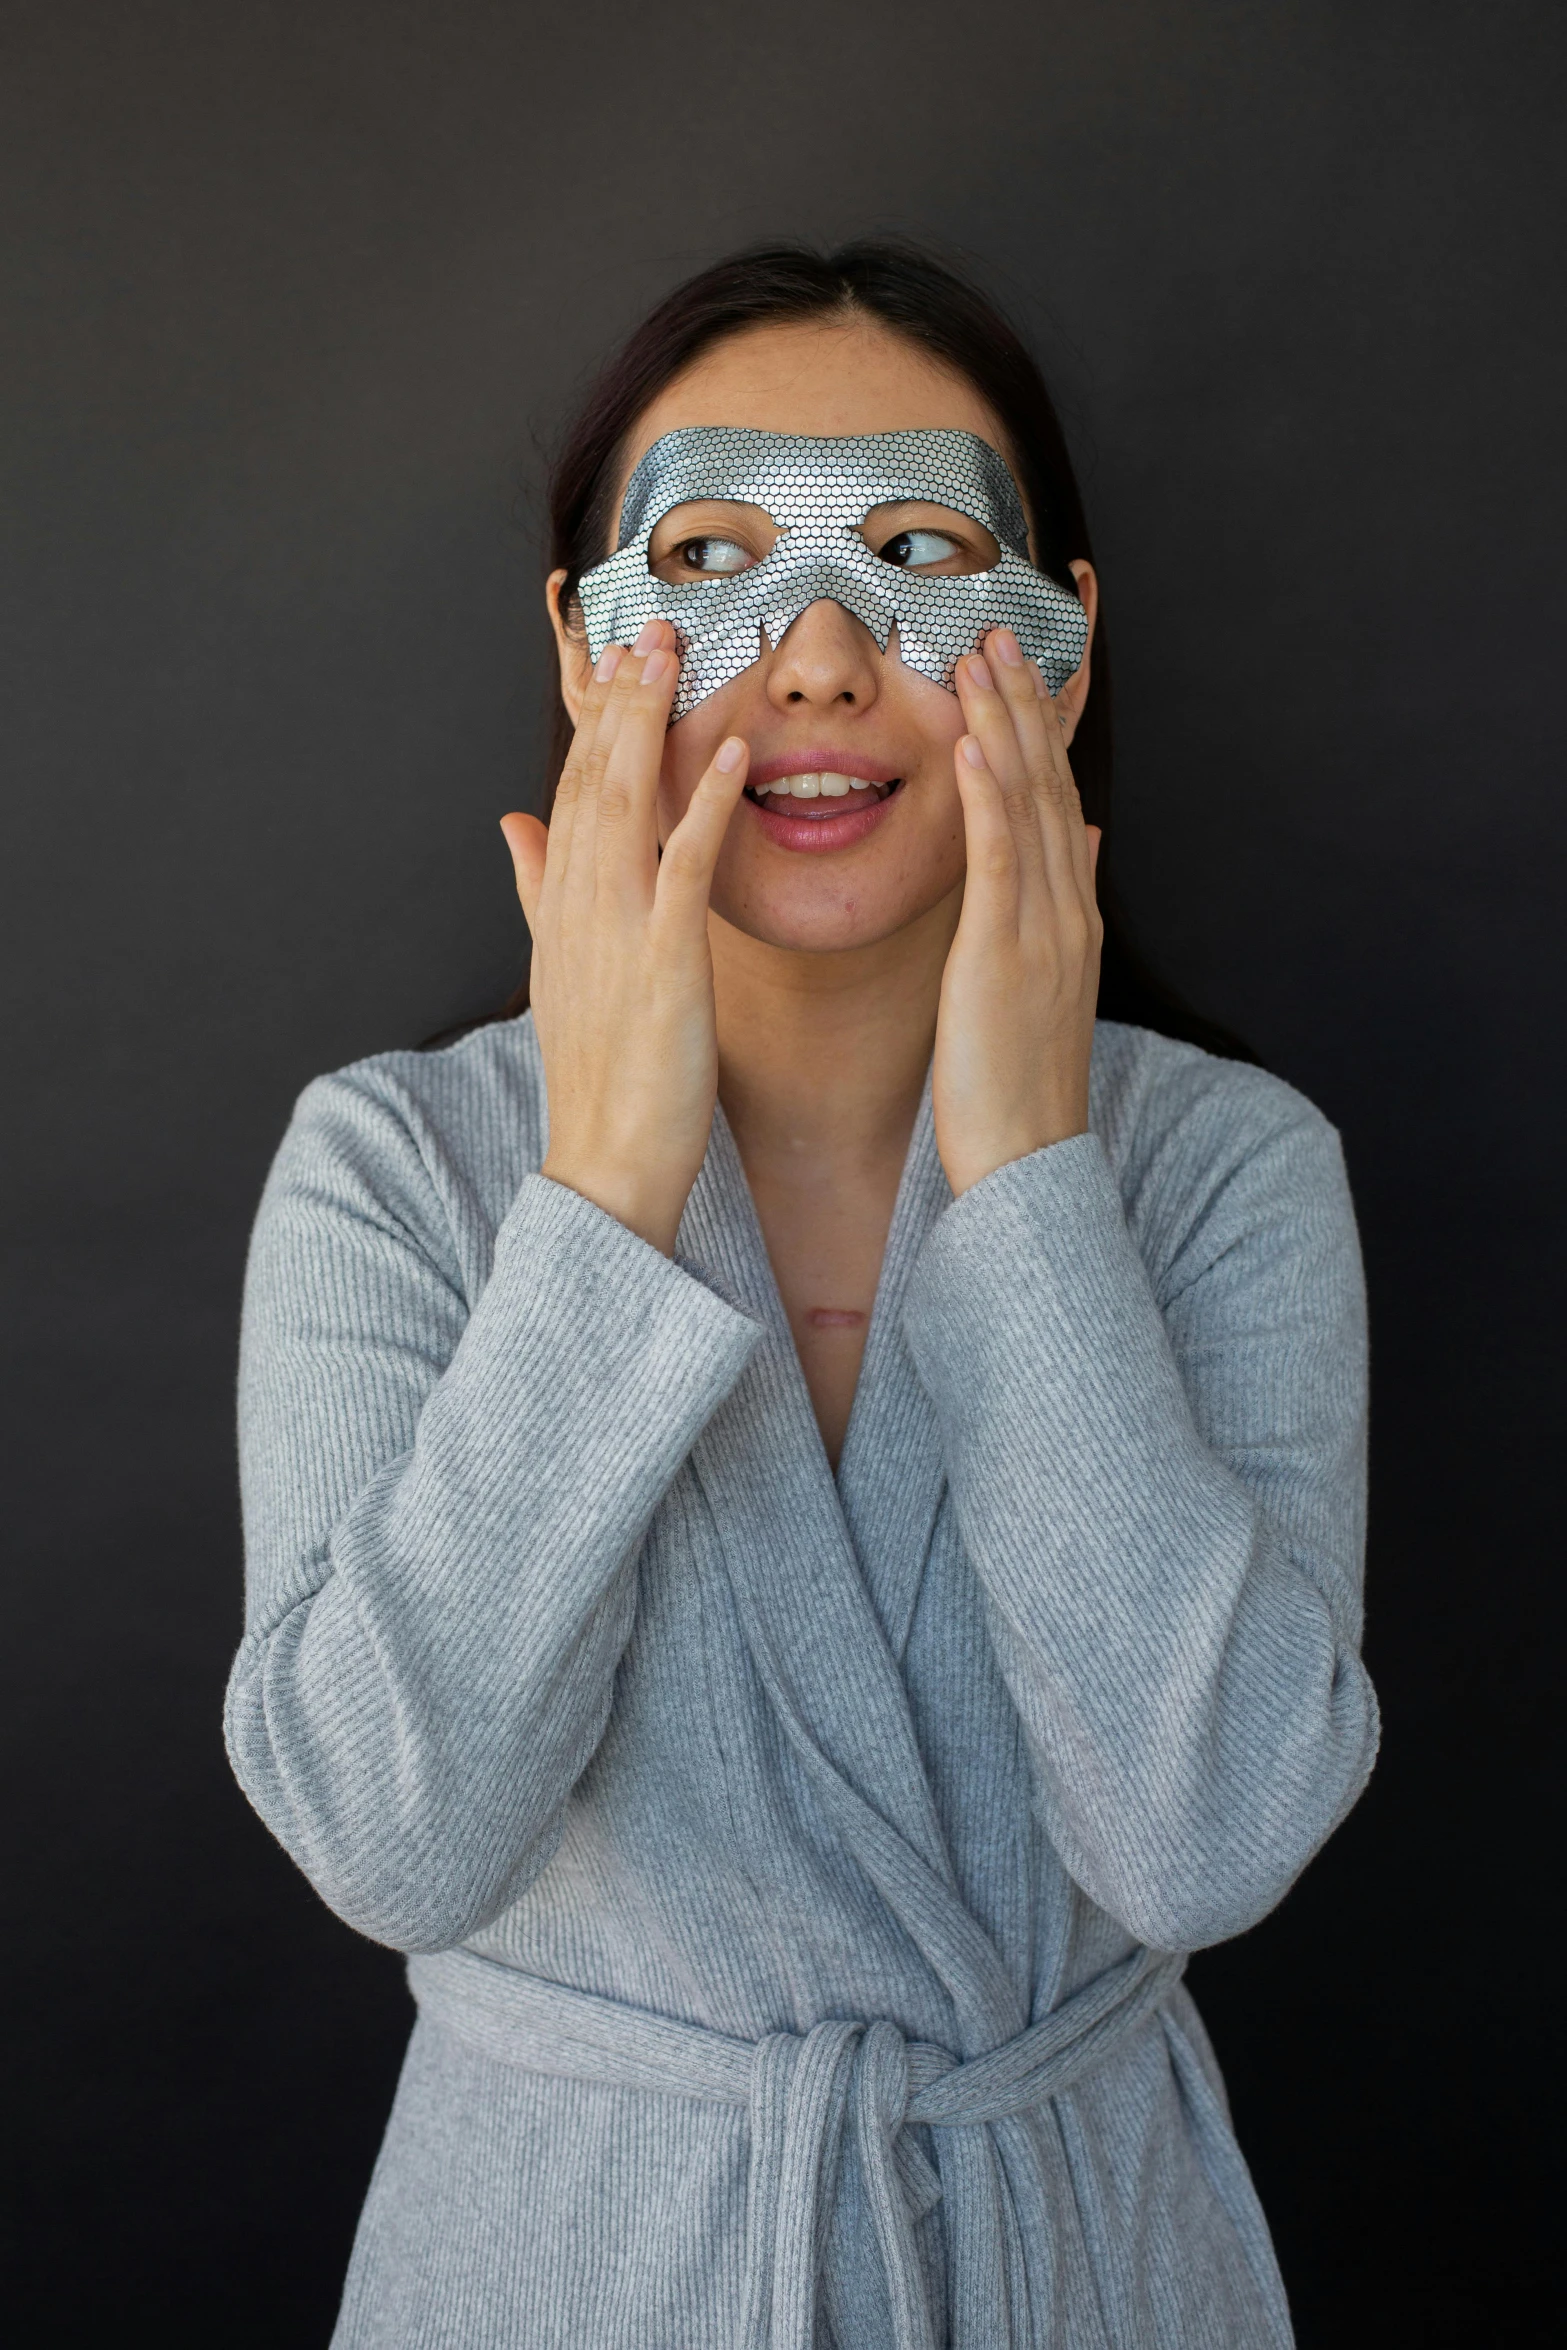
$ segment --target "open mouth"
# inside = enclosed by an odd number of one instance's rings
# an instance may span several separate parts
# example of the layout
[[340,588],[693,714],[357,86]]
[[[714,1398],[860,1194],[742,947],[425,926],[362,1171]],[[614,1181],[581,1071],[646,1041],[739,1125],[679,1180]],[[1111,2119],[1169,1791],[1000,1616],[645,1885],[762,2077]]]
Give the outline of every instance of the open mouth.
[[787,774],[759,785],[747,784],[744,796],[771,814],[806,820],[827,820],[845,816],[887,800],[901,788],[902,777],[878,782],[836,771]]

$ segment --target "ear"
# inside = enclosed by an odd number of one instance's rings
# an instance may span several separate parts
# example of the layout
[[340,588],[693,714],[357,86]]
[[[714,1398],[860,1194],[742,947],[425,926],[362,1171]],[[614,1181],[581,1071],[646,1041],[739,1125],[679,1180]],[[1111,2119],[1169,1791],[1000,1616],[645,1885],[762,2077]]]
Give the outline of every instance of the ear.
[[591,673],[591,664],[585,635],[578,635],[569,629],[560,606],[560,591],[567,577],[565,570],[557,569],[548,576],[545,592],[546,608],[556,642],[559,665],[561,694],[573,724],[578,722]]
[[1070,747],[1087,700],[1090,685],[1092,645],[1098,605],[1098,584],[1093,566],[1084,559],[1074,559],[1070,566],[1087,619],[1087,632],[1082,659],[1078,667],[1062,686],[1055,698],[1054,708],[1062,722],[1065,744]]

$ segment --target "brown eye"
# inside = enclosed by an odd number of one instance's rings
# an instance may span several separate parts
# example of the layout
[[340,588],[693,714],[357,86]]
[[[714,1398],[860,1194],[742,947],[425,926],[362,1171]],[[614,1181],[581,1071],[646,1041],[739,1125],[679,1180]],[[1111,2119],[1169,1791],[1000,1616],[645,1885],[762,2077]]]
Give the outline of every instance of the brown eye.
[[899,568],[921,568],[941,562],[958,551],[957,542],[945,533],[927,530],[912,530],[900,533],[888,541],[879,551],[881,559]]
[[683,568],[711,578],[732,575],[750,566],[751,558],[746,549],[731,539],[704,536],[692,538],[680,543],[674,551]]

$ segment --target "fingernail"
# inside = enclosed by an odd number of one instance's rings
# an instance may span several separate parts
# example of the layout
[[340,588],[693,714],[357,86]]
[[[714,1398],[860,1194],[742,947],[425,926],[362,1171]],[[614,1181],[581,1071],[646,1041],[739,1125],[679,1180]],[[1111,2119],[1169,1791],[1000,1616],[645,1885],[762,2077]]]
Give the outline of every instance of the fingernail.
[[1004,665],[1014,668],[1023,666],[1023,657],[1016,635],[1008,628],[1000,628],[992,633],[989,641],[992,649]]
[[650,621],[644,625],[630,648],[634,653],[645,654],[651,651],[658,642],[658,628],[656,623]]
[[974,684],[985,689],[993,689],[993,680],[988,665],[982,657],[976,653],[970,657],[967,664],[970,677]]
[[722,743],[716,755],[715,765],[720,773],[730,774],[737,770],[746,757],[747,746],[742,738],[730,737]]
[[672,658],[666,651],[660,649],[649,653],[643,663],[641,674],[641,683],[646,686],[663,682],[668,673]]
[[597,681],[607,682],[613,678],[620,664],[623,654],[622,647],[611,643],[604,651],[594,669],[594,676]]
[[984,753],[977,739],[971,735],[965,735],[961,740],[962,755],[970,766],[976,769],[983,769],[986,763]]

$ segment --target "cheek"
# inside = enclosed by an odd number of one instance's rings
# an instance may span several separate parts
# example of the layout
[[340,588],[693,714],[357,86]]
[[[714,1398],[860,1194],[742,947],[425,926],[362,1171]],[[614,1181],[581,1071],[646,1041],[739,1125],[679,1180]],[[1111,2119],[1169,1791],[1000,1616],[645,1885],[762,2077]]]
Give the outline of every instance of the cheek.
[[943,785],[957,801],[953,764],[955,746],[966,729],[958,696],[899,663],[888,663],[884,701],[901,737],[918,748],[912,779],[929,789]]
[[703,701],[667,731],[662,758],[657,813],[659,842],[665,841],[686,810],[694,790],[727,735],[748,732],[732,708],[735,697],[732,688]]

